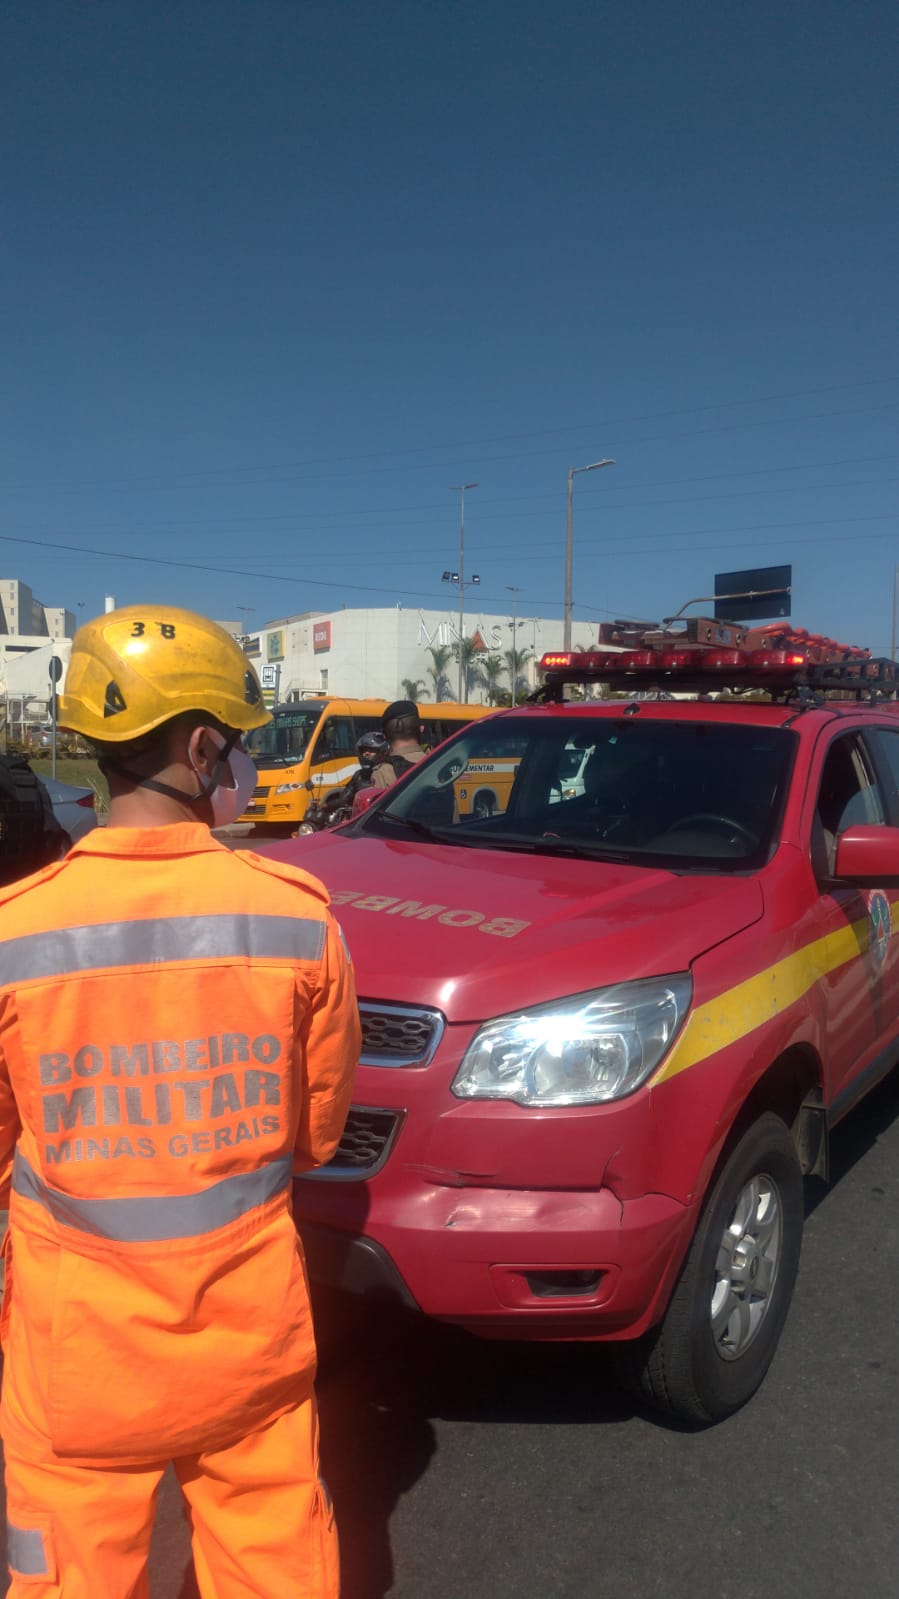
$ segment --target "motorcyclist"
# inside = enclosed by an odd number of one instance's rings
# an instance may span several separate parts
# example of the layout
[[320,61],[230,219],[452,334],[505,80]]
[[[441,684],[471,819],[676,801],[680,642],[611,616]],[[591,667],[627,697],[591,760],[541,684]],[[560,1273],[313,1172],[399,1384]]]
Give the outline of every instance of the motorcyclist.
[[390,743],[383,733],[376,730],[362,734],[357,740],[356,749],[360,767],[345,787],[326,802],[329,815],[328,825],[332,826],[349,819],[352,814],[356,794],[373,785],[376,769],[389,757]]
[[346,785],[333,791],[324,799],[308,807],[304,820],[293,836],[300,836],[335,826],[349,819],[353,813],[353,805],[357,794],[372,784],[374,771],[389,753],[389,742],[382,733],[376,730],[362,734],[357,740],[356,747],[360,767]]
[[372,785],[376,768],[388,757],[390,746],[388,740],[380,730],[363,733],[357,741],[356,748],[360,764],[359,769],[343,791],[344,803],[351,807],[356,795],[359,791]]

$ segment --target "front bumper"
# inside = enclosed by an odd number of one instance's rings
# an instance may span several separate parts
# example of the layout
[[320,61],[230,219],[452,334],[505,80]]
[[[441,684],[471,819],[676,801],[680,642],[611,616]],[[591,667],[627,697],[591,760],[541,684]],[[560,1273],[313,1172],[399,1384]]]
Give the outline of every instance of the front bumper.
[[394,1298],[434,1318],[464,1325],[481,1334],[515,1338],[621,1338],[638,1336],[661,1316],[694,1227],[694,1211],[663,1195],[650,1195],[622,1202],[611,1191],[503,1190],[486,1187],[449,1187],[425,1183],[404,1194],[383,1195],[370,1210],[368,1185],[318,1185],[300,1180],[295,1186],[295,1211],[312,1278],[353,1293]]

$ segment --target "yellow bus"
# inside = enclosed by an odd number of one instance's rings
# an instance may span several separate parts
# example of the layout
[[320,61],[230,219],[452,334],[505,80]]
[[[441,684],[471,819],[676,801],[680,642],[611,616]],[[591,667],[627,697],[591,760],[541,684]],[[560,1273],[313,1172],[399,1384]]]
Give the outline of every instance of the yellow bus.
[[[311,801],[322,802],[332,791],[345,785],[359,768],[355,743],[363,733],[380,729],[381,716],[389,701],[325,696],[281,705],[274,713],[272,722],[250,733],[245,744],[257,767],[257,783],[251,800],[239,821],[253,824],[258,833],[288,835],[296,829]],[[492,708],[480,705],[439,702],[419,704],[423,746],[429,750],[471,721],[490,713]]]
[[[506,811],[521,757],[529,735],[516,729],[514,722],[497,722],[494,742],[483,749],[477,761],[468,761],[455,778],[454,785],[457,816],[483,818]],[[560,754],[559,766],[549,793],[550,803],[561,802],[585,793],[584,774],[594,747],[586,736],[569,738]]]

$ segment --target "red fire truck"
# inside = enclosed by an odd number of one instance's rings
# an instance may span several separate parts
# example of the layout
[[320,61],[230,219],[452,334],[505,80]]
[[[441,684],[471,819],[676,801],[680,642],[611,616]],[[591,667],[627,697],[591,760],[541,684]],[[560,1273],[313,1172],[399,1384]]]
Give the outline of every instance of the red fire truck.
[[[772,1360],[787,1314],[801,1253],[804,1175],[827,1176],[829,1131],[899,1059],[899,946],[891,936],[899,883],[899,714],[894,663],[782,625],[754,632],[696,617],[671,625],[615,624],[592,653],[544,656],[544,686],[528,704],[467,726],[344,829],[269,849],[324,879],[354,958],[365,1040],[355,1106],[333,1163],[296,1185],[295,1207],[312,1274],[359,1293],[389,1289],[408,1305],[488,1337],[614,1341],[624,1371],[647,1401],[697,1425],[723,1418],[752,1396]],[[514,771],[495,808],[478,814],[457,800],[466,775],[495,760],[499,749]]]

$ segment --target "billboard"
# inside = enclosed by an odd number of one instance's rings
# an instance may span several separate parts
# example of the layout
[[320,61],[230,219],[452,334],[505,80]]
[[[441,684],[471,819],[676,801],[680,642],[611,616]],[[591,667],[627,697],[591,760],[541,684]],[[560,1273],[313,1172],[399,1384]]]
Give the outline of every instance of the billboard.
[[320,653],[329,651],[331,647],[331,620],[313,624],[313,653]]
[[791,616],[791,597],[792,569],[790,564],[716,574],[714,581],[715,604],[714,615],[716,620],[749,622]]
[[277,630],[267,634],[267,659],[269,662],[282,660],[284,657],[283,630]]

